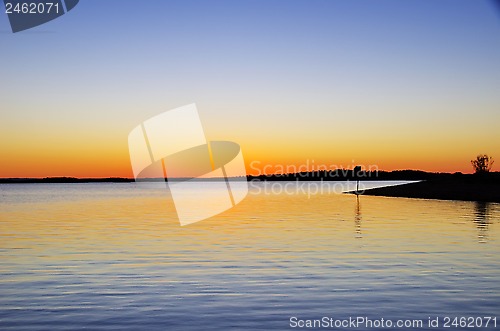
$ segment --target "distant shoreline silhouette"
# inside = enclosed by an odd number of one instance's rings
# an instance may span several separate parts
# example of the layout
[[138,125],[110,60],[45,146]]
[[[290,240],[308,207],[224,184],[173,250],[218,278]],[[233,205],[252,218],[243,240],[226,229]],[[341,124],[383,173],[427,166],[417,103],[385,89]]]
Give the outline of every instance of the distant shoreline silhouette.
[[[452,200],[479,201],[484,202],[500,202],[500,172],[493,172],[481,174],[441,173],[435,173],[416,170],[406,170],[367,172],[356,174],[351,170],[338,170],[336,171],[322,171],[266,175],[255,176],[251,175],[246,176],[248,181],[353,181],[357,180],[364,181],[421,181],[419,182],[396,186],[368,189],[362,194],[367,195],[397,197]],[[47,178],[0,178],[0,184],[25,184],[48,183],[130,183],[136,181],[132,178],[113,177],[105,178],[45,177]],[[168,178],[169,182],[193,180],[189,178]],[[194,180],[206,181],[224,180],[221,178],[204,178]],[[141,181],[164,181],[164,178],[146,178]]]
[[[478,178],[478,174],[446,173],[427,172],[419,170],[406,170],[363,172],[360,174],[356,174],[350,169],[337,169],[339,170],[305,172],[281,174],[257,175],[246,175],[248,181],[322,181],[340,181],[353,180],[368,181],[417,180],[426,181],[431,180],[460,179],[464,179],[468,178],[472,180]],[[101,183],[108,182],[112,183],[129,182],[134,182],[135,178],[118,177],[96,178],[58,177],[30,178],[13,177],[11,178],[0,178],[0,184],[33,183]],[[483,179],[500,181],[500,172],[492,172],[479,176]],[[169,181],[175,181],[192,180],[191,178],[169,178]],[[150,181],[165,180],[162,178],[144,178],[140,180]],[[201,178],[198,180],[217,180],[222,178]]]

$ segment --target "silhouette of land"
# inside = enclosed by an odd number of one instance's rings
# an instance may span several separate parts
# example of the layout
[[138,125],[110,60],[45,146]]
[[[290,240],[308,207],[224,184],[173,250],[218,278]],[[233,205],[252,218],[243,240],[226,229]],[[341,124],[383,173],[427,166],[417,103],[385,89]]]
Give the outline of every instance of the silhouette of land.
[[134,179],[126,178],[115,177],[105,178],[86,178],[64,177],[47,177],[43,178],[0,178],[0,184],[21,184],[44,183],[104,183],[106,182],[111,183],[130,182],[134,182]]
[[[248,181],[321,181],[319,180],[328,181],[365,180],[375,181],[380,180],[386,181],[393,180],[427,180],[448,177],[454,175],[447,173],[432,173],[414,170],[399,170],[390,172],[384,171],[362,171],[354,174],[352,169],[337,169],[339,170],[306,172],[279,174],[261,175],[257,176],[251,175],[246,176]],[[133,178],[114,177],[104,178],[86,178],[64,177],[46,177],[44,178],[0,178],[0,184],[44,183],[95,183],[110,182],[110,183],[135,182]],[[153,181],[164,180],[163,178],[144,178],[145,181]],[[190,178],[169,178],[168,181],[185,180]],[[211,180],[206,178],[200,180]]]
[[377,188],[366,190],[363,194],[367,195],[397,197],[417,198],[428,199],[455,200],[486,202],[500,202],[500,172],[477,175],[458,175],[444,176],[429,180],[397,186]]
[[359,171],[355,172],[351,169],[336,169],[338,170],[305,172],[281,174],[263,175],[255,176],[249,175],[247,176],[248,180],[259,181],[257,180],[266,181],[321,181],[344,181],[348,180],[373,181],[389,181],[393,180],[397,181],[406,180],[430,180],[455,176],[455,174],[445,173],[434,173],[417,170],[410,170],[382,171]]
[[[247,180],[252,181],[349,181],[355,180],[366,181],[413,181],[418,180],[422,182],[366,190],[363,194],[368,195],[430,199],[459,200],[490,202],[500,202],[500,172],[493,172],[481,174],[443,173],[434,173],[415,170],[408,170],[365,172],[353,173],[352,169],[339,169],[334,171],[321,171],[252,176],[247,176]],[[102,178],[47,177],[45,178],[0,178],[0,184],[58,183],[125,183],[134,182],[134,178],[122,178],[118,177]],[[169,178],[168,181],[182,181],[188,178]],[[151,178],[146,180],[156,181],[165,179]],[[201,181],[220,180],[215,178],[213,179],[200,179]]]
[[293,174],[277,175],[248,176],[249,180],[276,181],[288,181],[292,180],[307,181],[315,180],[334,181],[356,180],[365,181],[412,181],[419,180],[420,182],[402,185],[370,189],[363,192],[366,195],[430,199],[475,201],[486,202],[500,202],[500,172],[494,172],[478,174],[446,173],[433,173],[415,170],[400,170],[389,172],[384,171],[370,172],[361,172],[355,173],[351,170],[344,170],[340,169],[335,171],[306,172]]

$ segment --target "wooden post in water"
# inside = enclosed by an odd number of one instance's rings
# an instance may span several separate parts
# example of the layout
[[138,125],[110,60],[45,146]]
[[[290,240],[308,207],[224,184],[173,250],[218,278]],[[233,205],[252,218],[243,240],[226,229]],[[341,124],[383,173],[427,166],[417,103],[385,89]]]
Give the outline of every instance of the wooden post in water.
[[355,166],[353,170],[353,178],[356,178],[357,183],[356,184],[356,189],[355,194],[358,195],[359,193],[359,173],[361,170],[361,166]]

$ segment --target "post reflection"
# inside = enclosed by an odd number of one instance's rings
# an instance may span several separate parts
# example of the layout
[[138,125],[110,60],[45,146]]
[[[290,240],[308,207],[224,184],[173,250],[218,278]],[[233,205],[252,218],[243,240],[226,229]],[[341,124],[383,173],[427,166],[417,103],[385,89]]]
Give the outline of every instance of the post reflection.
[[362,238],[361,223],[362,219],[361,216],[360,201],[359,196],[360,195],[356,194],[356,198],[355,217],[355,238]]
[[475,216],[473,222],[475,223],[478,230],[478,234],[477,234],[479,242],[487,242],[488,238],[488,234],[489,220],[489,203],[487,202],[476,201],[475,204],[474,214]]

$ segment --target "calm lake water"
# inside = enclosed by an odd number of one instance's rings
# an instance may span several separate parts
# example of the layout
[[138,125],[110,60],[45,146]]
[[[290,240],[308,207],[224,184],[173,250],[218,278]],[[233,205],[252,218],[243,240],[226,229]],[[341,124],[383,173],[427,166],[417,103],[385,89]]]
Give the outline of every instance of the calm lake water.
[[[496,317],[500,329],[500,205],[470,202],[426,200],[333,194],[307,194],[303,192],[265,191],[263,183],[253,186],[247,198],[234,208],[216,217],[181,228],[168,192],[141,188],[134,183],[103,184],[46,184],[0,185],[0,330],[268,330],[272,329],[285,330],[307,320],[327,318],[340,321],[362,317],[374,323],[381,320],[422,321],[423,326],[406,329],[443,330],[446,317]],[[428,327],[428,317],[439,322],[438,328]],[[377,328],[360,324],[357,330]],[[487,329],[494,330],[493,319]],[[385,326],[377,329],[398,329]]]

